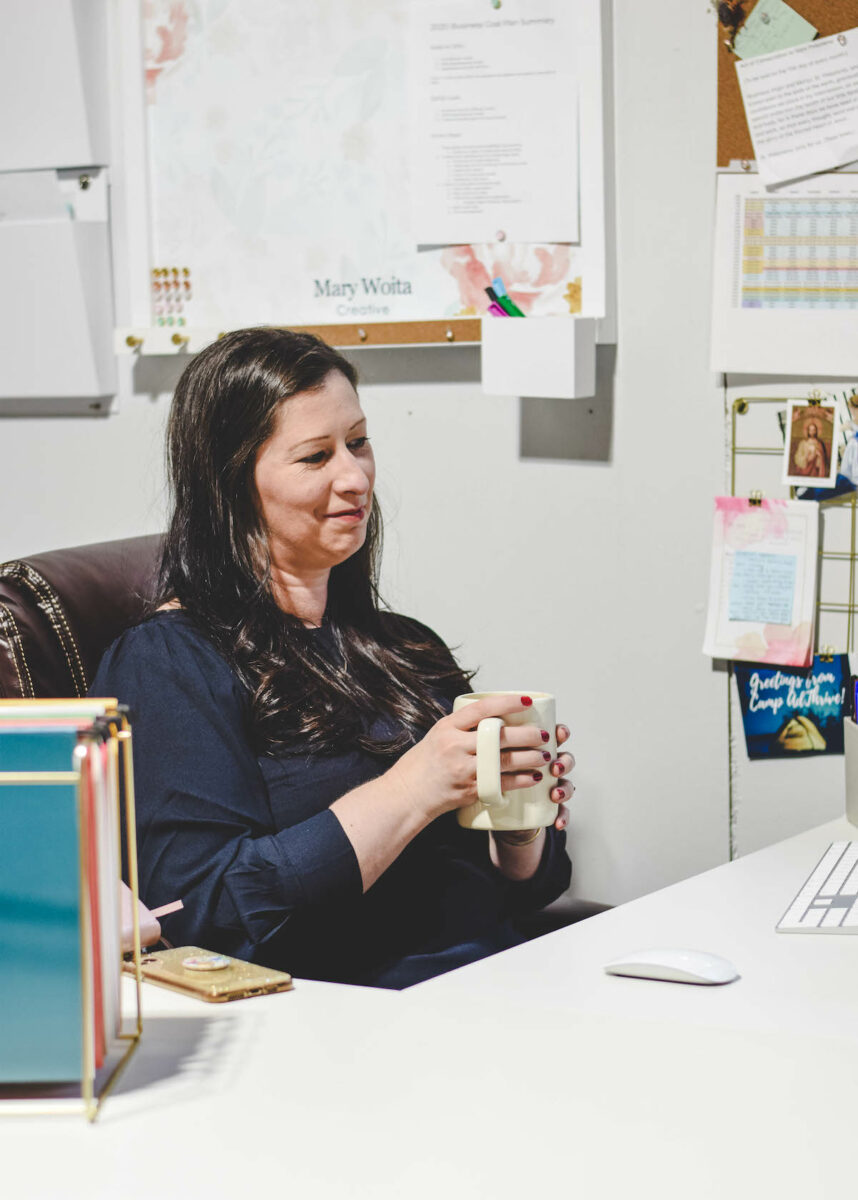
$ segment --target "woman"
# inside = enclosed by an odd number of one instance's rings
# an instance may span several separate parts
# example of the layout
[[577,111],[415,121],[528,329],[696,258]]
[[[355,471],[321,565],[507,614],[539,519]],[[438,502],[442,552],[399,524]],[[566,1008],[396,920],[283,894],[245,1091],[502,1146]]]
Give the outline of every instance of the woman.
[[177,385],[168,428],[168,455],[175,506],[164,549],[159,610],[108,649],[93,686],[94,694],[116,695],[133,709],[141,896],[151,906],[181,897],[185,908],[164,921],[164,934],[175,944],[194,944],[311,977],[399,988],[516,942],[510,918],[551,901],[567,887],[570,868],[564,849],[571,755],[543,752],[548,733],[530,725],[506,728],[502,740],[506,789],[531,786],[545,769],[554,775],[558,816],[553,829],[486,835],[458,827],[454,810],[475,799],[475,724],[485,716],[524,710],[529,697],[496,697],[451,714],[452,698],[468,689],[469,679],[437,636],[417,622],[380,610],[374,581],[381,525],[374,493],[375,466],[351,363],[315,337],[270,328],[231,332],[193,359]]

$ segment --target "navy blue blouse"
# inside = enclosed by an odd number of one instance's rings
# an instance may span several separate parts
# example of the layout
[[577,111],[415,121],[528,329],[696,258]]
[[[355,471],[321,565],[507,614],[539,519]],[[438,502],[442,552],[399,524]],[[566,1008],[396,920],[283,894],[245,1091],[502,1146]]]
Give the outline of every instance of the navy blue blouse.
[[[185,908],[163,919],[164,935],[175,944],[193,944],[292,972],[295,976],[362,983],[411,955],[432,955],[459,944],[492,939],[512,915],[543,907],[567,887],[571,871],[563,833],[549,829],[542,861],[532,880],[509,882],[490,862],[487,834],[460,828],[453,813],[446,813],[420,832],[365,895],[355,853],[330,804],[345,793],[383,773],[394,761],[345,744],[336,755],[285,754],[258,758],[248,737],[249,697],[230,667],[185,613],[165,610],[122,635],[104,655],[91,694],[116,697],[131,708],[141,897],[150,908],[181,898]],[[331,633],[325,626],[312,634],[323,652],[334,654]]]

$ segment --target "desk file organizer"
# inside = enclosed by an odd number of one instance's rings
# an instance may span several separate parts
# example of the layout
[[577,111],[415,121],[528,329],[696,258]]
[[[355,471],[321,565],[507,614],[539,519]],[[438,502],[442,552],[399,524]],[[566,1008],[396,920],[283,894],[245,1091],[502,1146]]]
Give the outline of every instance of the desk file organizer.
[[[0,995],[0,1114],[82,1111],[91,1120],[136,1047],[142,1030],[140,1010],[140,943],[131,736],[127,714],[112,700],[0,701]],[[120,992],[122,958],[120,944],[121,816],[125,822],[124,856],[134,901],[134,953],[137,981],[136,1018],[132,1032],[123,1031]]]

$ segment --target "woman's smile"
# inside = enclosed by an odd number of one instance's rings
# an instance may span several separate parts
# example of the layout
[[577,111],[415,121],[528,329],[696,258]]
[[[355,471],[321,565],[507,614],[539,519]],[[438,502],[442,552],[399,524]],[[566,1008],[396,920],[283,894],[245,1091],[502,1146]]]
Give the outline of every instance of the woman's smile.
[[340,510],[335,512],[326,514],[326,519],[334,519],[348,523],[357,524],[364,520],[366,516],[366,508],[362,506],[355,509]]

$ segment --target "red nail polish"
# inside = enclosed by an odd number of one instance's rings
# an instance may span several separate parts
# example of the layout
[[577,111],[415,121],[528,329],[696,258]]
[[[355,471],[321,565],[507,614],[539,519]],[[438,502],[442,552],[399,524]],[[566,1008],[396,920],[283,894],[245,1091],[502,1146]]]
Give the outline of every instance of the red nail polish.
[[550,752],[544,751],[543,754],[543,758],[546,763],[551,762],[551,756]]
[[543,777],[542,772],[538,771],[535,771],[532,773],[532,777],[535,782],[540,782]]
[[550,739],[550,735],[548,731],[542,730],[541,735],[542,740],[547,743]]
[[531,706],[533,702],[531,697],[527,696],[521,696],[521,703],[525,706]]

